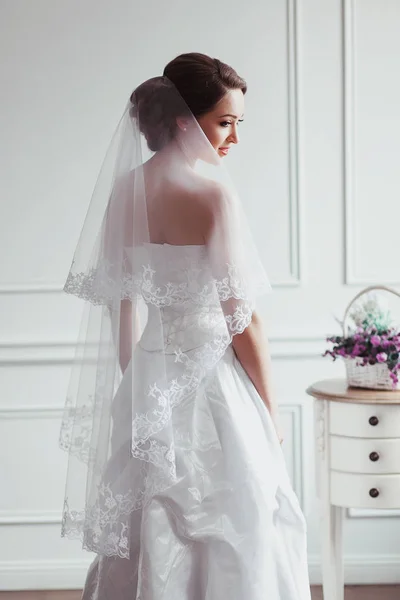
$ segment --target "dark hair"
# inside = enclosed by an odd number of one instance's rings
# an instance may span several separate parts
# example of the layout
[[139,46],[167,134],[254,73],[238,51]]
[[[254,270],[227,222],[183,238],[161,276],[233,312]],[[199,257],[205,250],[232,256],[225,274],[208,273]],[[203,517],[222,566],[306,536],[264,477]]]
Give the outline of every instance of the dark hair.
[[172,82],[195,117],[200,117],[213,109],[229,90],[241,89],[244,95],[248,89],[245,80],[240,77],[233,68],[217,59],[198,53],[187,53],[177,57],[167,64],[164,70],[163,77],[157,77],[149,80],[140,85],[131,95],[132,108],[130,113],[133,118],[139,116],[140,128],[146,139],[150,150],[159,151],[173,139],[177,127],[176,118],[182,115],[177,106],[176,97],[174,92],[174,102],[169,102],[173,93],[169,82]]

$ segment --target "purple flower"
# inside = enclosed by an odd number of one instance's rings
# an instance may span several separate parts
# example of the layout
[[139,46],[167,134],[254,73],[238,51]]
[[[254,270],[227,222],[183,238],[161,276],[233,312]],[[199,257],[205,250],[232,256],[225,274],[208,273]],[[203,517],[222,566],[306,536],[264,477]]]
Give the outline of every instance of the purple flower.
[[380,352],[382,353],[377,354],[376,358],[379,363],[382,363],[386,362],[388,357],[386,353],[384,352]]
[[351,357],[357,357],[361,355],[365,350],[365,346],[364,346],[360,344],[356,343],[351,351]]
[[348,337],[340,335],[336,335],[325,338],[333,345],[332,349],[326,350],[323,356],[329,356],[335,361],[338,357],[355,359],[358,364],[367,365],[386,364],[392,380],[394,389],[400,378],[400,333],[399,329],[388,329],[384,331],[378,331],[376,327],[370,327],[363,329],[358,327],[354,333]]

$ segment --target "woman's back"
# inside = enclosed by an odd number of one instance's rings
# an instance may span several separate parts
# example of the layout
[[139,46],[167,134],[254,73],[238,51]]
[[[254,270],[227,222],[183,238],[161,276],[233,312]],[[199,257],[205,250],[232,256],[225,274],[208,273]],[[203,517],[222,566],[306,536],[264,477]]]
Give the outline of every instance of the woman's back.
[[171,165],[167,162],[160,167],[159,161],[149,162],[144,170],[149,241],[160,244],[183,245],[199,245],[204,244],[210,222],[212,212],[213,198],[216,194],[216,184],[195,173],[192,169],[188,169],[184,163]]

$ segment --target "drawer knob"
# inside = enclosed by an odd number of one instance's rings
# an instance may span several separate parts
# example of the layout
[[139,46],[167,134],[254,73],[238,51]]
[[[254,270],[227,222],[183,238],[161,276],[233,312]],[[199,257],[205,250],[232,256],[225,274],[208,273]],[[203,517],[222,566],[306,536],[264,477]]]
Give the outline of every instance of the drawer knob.
[[371,488],[373,489],[370,489],[369,494],[372,498],[377,498],[379,495],[379,490],[375,488]]
[[369,454],[369,459],[373,462],[375,462],[379,460],[380,456],[377,452],[374,451]]
[[369,418],[369,423],[371,426],[375,426],[378,425],[379,421],[378,417],[374,416],[373,416]]

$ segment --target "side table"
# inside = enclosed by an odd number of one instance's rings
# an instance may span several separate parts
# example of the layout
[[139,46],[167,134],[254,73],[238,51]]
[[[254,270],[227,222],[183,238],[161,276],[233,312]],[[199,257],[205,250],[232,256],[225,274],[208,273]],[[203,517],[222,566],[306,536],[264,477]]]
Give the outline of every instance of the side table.
[[307,393],[315,398],[315,428],[318,494],[321,502],[322,528],[322,572],[324,600],[344,600],[344,588],[342,537],[344,508],[400,509],[400,391],[369,390],[360,388],[349,388],[345,379],[330,379],[316,382],[307,389]]

